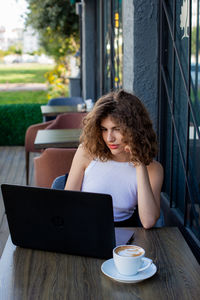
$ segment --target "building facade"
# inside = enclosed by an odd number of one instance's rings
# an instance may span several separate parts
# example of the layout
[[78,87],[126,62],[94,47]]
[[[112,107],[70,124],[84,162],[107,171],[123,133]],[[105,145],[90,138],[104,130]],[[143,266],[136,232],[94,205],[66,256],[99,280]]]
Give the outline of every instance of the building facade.
[[199,1],[186,0],[85,0],[79,3],[82,9],[81,17],[82,79],[82,95],[84,99],[90,98],[96,101],[98,97],[113,89],[117,89],[122,87],[128,91],[133,92],[143,101],[151,116],[159,140],[159,153],[157,159],[163,164],[165,176],[162,192],[161,204],[164,212],[166,225],[179,227],[198,260],[200,261],[200,159],[199,143],[200,110],[199,43]]

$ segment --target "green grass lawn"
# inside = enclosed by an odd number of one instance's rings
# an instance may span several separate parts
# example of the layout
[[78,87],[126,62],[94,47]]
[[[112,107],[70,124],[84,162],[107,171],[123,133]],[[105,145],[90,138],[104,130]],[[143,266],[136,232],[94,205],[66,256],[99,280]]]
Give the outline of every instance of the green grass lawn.
[[52,70],[55,67],[52,65],[45,65],[30,63],[28,64],[10,64],[8,65],[0,64],[0,83],[45,83],[46,79],[44,78],[44,74],[48,71]]
[[[45,79],[44,74],[48,71],[52,70],[54,66],[52,65],[44,65],[32,63],[27,64],[10,64],[8,65],[0,64],[0,83],[45,83]],[[42,104],[47,103],[47,91],[0,91],[0,105],[7,104],[14,104],[33,103],[37,103]]]
[[47,97],[47,92],[45,91],[18,91],[6,92],[2,91],[4,92],[0,92],[0,105],[9,104],[16,104],[31,103],[35,103],[46,104],[48,100]]

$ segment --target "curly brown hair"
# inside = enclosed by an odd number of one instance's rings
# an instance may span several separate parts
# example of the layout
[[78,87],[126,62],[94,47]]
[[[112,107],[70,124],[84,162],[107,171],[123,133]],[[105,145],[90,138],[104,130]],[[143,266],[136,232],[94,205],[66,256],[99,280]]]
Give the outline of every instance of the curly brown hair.
[[101,121],[108,116],[112,118],[120,128],[123,138],[123,142],[129,146],[131,151],[130,161],[134,163],[139,163],[141,162],[147,165],[153,160],[157,152],[157,141],[148,112],[140,100],[134,95],[123,90],[118,90],[120,91],[111,92],[101,97],[95,104],[93,110],[83,119],[83,131],[80,140],[83,146],[93,158],[97,158],[103,161],[113,158],[109,149],[106,145],[102,137],[101,125]]

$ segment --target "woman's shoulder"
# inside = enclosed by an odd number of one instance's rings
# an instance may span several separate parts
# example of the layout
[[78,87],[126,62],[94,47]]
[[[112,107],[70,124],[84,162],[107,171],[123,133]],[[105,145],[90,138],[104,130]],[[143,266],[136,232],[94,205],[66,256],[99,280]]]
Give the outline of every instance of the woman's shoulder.
[[84,165],[86,168],[89,164],[93,159],[86,149],[84,148],[82,144],[80,144],[76,152],[76,159],[79,163]]
[[148,171],[151,172],[155,172],[161,174],[163,174],[164,170],[163,172],[163,167],[160,162],[159,162],[155,160],[152,160],[154,161],[150,163],[147,167]]

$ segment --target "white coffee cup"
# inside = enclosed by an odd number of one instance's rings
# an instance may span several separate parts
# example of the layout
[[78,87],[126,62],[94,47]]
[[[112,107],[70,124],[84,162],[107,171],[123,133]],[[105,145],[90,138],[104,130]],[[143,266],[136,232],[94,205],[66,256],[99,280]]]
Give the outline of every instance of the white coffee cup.
[[134,275],[139,272],[143,271],[150,267],[151,263],[152,265],[152,260],[144,257],[145,253],[144,249],[138,246],[134,245],[122,245],[115,247],[113,250],[113,255],[114,263],[119,273],[123,275]]

